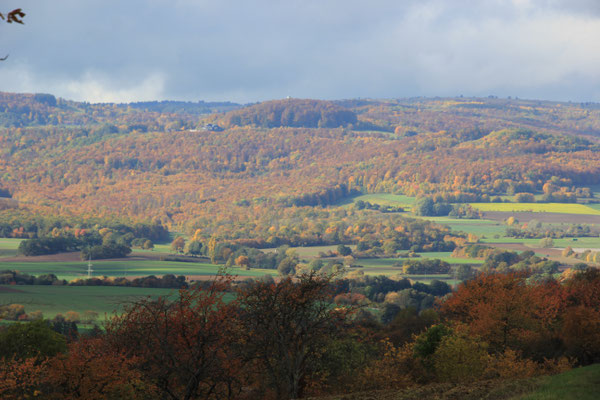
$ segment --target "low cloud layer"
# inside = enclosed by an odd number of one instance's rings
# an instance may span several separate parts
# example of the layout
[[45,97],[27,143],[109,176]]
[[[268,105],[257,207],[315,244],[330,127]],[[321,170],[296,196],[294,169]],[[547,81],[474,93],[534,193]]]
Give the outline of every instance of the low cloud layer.
[[2,5],[7,10],[21,6],[27,14],[25,26],[0,24],[0,53],[10,53],[9,59],[0,64],[0,90],[20,92],[49,92],[66,98],[96,102],[162,99],[256,101],[289,96],[323,98],[489,95],[580,101],[600,101],[600,3],[595,0],[416,0],[412,1],[382,0],[363,1],[351,0],[126,0],[33,0],[20,2],[15,0]]

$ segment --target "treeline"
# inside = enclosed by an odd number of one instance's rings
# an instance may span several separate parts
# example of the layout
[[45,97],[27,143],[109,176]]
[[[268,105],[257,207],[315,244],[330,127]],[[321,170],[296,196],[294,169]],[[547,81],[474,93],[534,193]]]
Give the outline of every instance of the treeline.
[[350,196],[356,195],[360,193],[357,189],[349,189],[346,184],[340,184],[333,187],[329,188],[313,193],[307,193],[300,196],[282,197],[277,199],[278,202],[286,206],[294,206],[298,207],[303,206],[323,206],[332,205]]
[[596,294],[600,288],[600,272],[586,269],[560,284],[555,281],[529,282],[522,273],[485,274],[466,282],[438,303],[437,310],[429,309],[418,312],[413,306],[403,307],[381,323],[359,305],[366,299],[355,292],[338,293],[332,279],[313,274],[302,276],[299,280],[257,281],[235,288],[234,300],[226,302],[222,296],[231,289],[230,281],[221,279],[204,286],[180,291],[178,297],[141,300],[125,307],[124,313],[108,320],[105,332],[95,330],[92,336],[72,335],[69,340],[42,321],[11,325],[0,330],[0,378],[0,396],[7,399],[32,397],[34,393],[45,398],[159,398],[167,396],[179,399],[290,399],[365,391],[414,387],[431,383],[468,384],[493,380],[510,381],[565,371],[576,365],[586,365],[600,361],[600,347],[595,339],[600,321],[600,305]]
[[47,216],[41,213],[36,213],[22,209],[11,209],[0,212],[0,237],[25,238],[37,238],[61,235],[68,235],[79,236],[103,230],[116,235],[137,238],[145,238],[157,242],[168,240],[169,235],[168,229],[158,221],[148,222],[136,222],[125,219],[106,219],[63,216]]
[[0,285],[34,285],[77,286],[111,286],[134,287],[159,288],[181,289],[188,287],[185,276],[176,276],[172,274],[166,274],[161,277],[157,277],[153,275],[131,279],[120,277],[82,278],[75,279],[68,281],[59,278],[54,274],[46,274],[35,276],[13,270],[4,270],[0,272]]

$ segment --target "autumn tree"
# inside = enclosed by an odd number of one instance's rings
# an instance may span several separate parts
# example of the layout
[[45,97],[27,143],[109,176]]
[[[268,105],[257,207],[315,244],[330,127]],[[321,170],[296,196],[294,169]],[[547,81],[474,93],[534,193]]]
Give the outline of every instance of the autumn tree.
[[51,329],[48,323],[42,320],[37,320],[31,322],[14,324],[0,331],[0,359],[9,359],[14,358],[22,360],[28,358],[37,358],[42,359],[66,351],[66,342],[65,337]]
[[471,335],[476,335],[489,344],[493,351],[503,351],[509,348],[526,352],[552,352],[555,341],[558,318],[561,314],[564,304],[563,291],[559,284],[552,282],[528,285],[524,273],[510,273],[508,274],[482,274],[461,284],[456,292],[441,305],[441,312],[443,316],[465,327]]
[[197,256],[201,254],[202,252],[202,243],[199,241],[195,240],[190,242],[189,243],[187,247],[187,253],[192,255],[193,256]]
[[301,396],[312,367],[326,349],[326,343],[341,333],[341,329],[350,312],[348,308],[332,308],[330,303],[332,299],[331,278],[320,276],[313,272],[299,277],[297,282],[288,276],[277,283],[257,282],[246,289],[242,289],[238,294],[241,308],[241,333],[244,339],[246,356],[260,366],[259,373],[265,375],[256,378],[268,382],[268,386],[275,391],[278,399],[295,399]]
[[567,307],[564,314],[561,337],[567,349],[567,355],[576,357],[583,365],[600,362],[600,356],[600,314],[600,270],[591,268],[575,274],[565,285],[567,295],[566,299]]
[[185,239],[181,236],[179,236],[175,238],[171,244],[171,250],[176,252],[181,254],[184,250],[185,246]]
[[236,394],[240,387],[240,377],[237,370],[238,362],[231,352],[234,335],[235,308],[233,304],[225,304],[223,297],[230,283],[229,279],[218,277],[206,287],[198,286],[188,290],[180,290],[178,296],[174,298],[161,297],[155,300],[147,299],[136,302],[126,307],[122,315],[114,317],[107,325],[107,338],[113,352],[138,359],[135,366],[142,374],[143,378],[153,384],[159,392],[161,397],[175,399],[212,398],[228,398]]
[[249,263],[249,259],[248,257],[244,255],[241,255],[235,259],[235,264],[238,266],[244,267],[248,267]]
[[138,359],[127,355],[125,351],[115,352],[103,338],[93,338],[91,339],[82,339],[71,344],[67,353],[59,355],[49,360],[45,383],[46,398],[53,399],[77,399],[84,400],[123,399],[138,400],[153,398],[157,398],[158,392],[152,384],[144,381],[142,372],[136,368]]

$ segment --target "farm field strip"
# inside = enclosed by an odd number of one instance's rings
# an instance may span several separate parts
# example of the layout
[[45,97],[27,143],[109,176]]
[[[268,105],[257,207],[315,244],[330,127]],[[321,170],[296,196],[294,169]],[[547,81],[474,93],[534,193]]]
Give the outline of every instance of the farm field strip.
[[600,210],[582,204],[568,203],[469,203],[472,207],[482,211],[517,212],[528,212],[551,213],[569,214],[588,215],[600,215]]
[[22,239],[0,238],[0,258],[7,257],[13,257],[17,255],[17,250]]
[[374,204],[384,205],[401,206],[411,207],[415,203],[416,199],[415,197],[385,193],[378,193],[374,194],[367,194],[358,196],[353,198],[354,202],[360,200]]
[[149,296],[156,297],[174,294],[177,290],[171,289],[137,288],[125,287],[95,286],[51,286],[18,285],[7,287],[16,291],[6,292],[2,291],[0,285],[0,302],[4,304],[20,304],[25,306],[25,312],[32,312],[38,310],[42,311],[45,318],[53,318],[56,314],[71,311],[75,311],[81,314],[87,310],[92,310],[98,312],[100,321],[104,319],[104,314],[110,314],[114,311],[122,310],[123,304]]
[[[117,277],[157,275],[173,274],[178,275],[215,275],[223,266],[201,263],[187,263],[167,261],[154,261],[124,260],[122,261],[101,261],[93,262],[93,276],[108,276]],[[60,279],[86,278],[87,274],[87,264],[83,262],[40,262],[36,263],[24,262],[0,262],[0,270],[16,270],[33,275],[53,273]],[[234,267],[229,273],[242,277],[251,277],[277,274],[275,270],[260,269],[242,270]]]

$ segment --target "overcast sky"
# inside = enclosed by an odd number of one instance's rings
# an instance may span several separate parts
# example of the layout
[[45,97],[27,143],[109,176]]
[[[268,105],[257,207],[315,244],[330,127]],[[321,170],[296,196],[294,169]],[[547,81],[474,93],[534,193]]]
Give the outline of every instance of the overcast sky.
[[51,93],[64,98],[94,102],[154,100],[164,99],[250,102],[287,97],[334,99],[363,97],[386,98],[421,96],[515,96],[526,98],[600,102],[600,0],[195,0],[4,0],[1,12],[20,7],[27,13],[24,26],[0,24],[0,56],[10,54],[8,59],[0,64],[0,91]]

